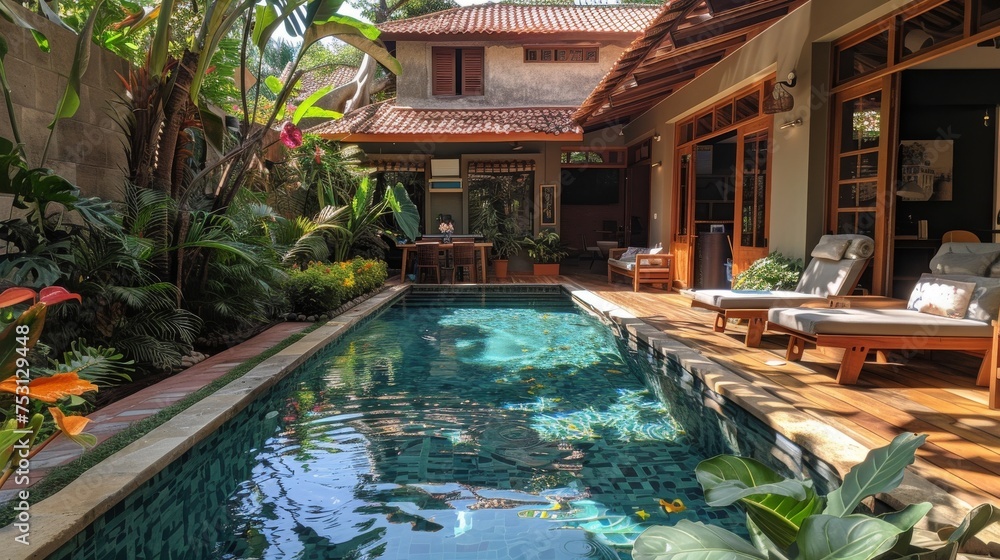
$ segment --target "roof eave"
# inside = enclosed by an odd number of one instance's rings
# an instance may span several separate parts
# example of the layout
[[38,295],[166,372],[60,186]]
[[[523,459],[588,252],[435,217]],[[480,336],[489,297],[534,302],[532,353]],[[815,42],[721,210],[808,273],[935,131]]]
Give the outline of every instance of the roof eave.
[[380,35],[380,40],[387,41],[435,42],[442,41],[481,41],[500,42],[504,41],[535,42],[561,42],[570,41],[613,42],[630,43],[636,36],[636,32],[598,32],[576,31],[560,31],[549,33],[528,33],[506,32],[484,33],[453,32],[445,33],[397,33],[385,32]]
[[322,132],[318,135],[329,140],[351,143],[427,143],[428,141],[438,143],[479,142],[530,142],[534,141],[565,142],[579,142],[583,140],[583,130],[561,133],[529,132],[491,133],[482,133],[462,134],[458,133],[438,134],[416,133],[375,134],[359,133],[328,133]]

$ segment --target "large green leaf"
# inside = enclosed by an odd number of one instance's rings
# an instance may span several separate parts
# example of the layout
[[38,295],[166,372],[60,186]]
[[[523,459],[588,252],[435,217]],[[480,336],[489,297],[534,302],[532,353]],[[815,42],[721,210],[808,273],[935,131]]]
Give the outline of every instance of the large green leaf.
[[151,76],[161,78],[163,73],[169,53],[170,31],[170,21],[174,8],[175,0],[161,0],[160,5],[160,9],[157,19],[157,23],[150,46],[150,50],[148,58],[148,65]]
[[881,519],[897,527],[902,531],[907,531],[911,529],[931,510],[932,506],[929,502],[924,502],[917,504],[910,504],[901,510],[888,513],[878,516]]
[[[319,109],[315,105],[318,101],[330,93],[334,89],[334,85],[328,85],[317,90],[304,100],[299,105],[294,112],[291,121],[297,125],[302,118],[310,117],[323,116],[311,109]],[[339,118],[342,114],[332,111],[326,111],[333,115],[337,115],[331,118]]]
[[[274,2],[269,2],[256,8],[256,17],[252,39],[258,48],[263,51],[274,32],[280,25],[294,21],[293,15],[307,0],[289,0],[282,6],[276,6]],[[282,8],[279,14],[278,7]],[[289,32],[294,37],[295,33]]]
[[74,57],[65,91],[57,106],[54,117],[48,128],[52,130],[60,119],[72,117],[78,109],[80,104],[80,90],[82,76],[86,73],[90,58],[91,42],[96,19],[104,0],[97,0],[93,6],[92,11],[78,37]]
[[747,529],[750,536],[751,543],[763,554],[771,560],[790,560],[791,557],[786,550],[782,549],[775,543],[754,523],[748,515],[747,520]]
[[12,0],[0,0],[0,16],[19,27],[30,31],[38,47],[44,52],[50,52],[50,47],[49,42],[46,36],[39,31],[26,19],[21,16],[19,10],[24,9]]
[[918,435],[907,432],[899,435],[887,446],[870,451],[863,462],[854,466],[844,478],[843,485],[827,495],[827,504],[823,514],[841,517],[851,514],[864,498],[879,493],[889,492],[897,487],[902,480],[905,468],[914,462],[916,449],[925,441],[927,435]]
[[814,515],[804,521],[796,541],[799,548],[799,560],[862,560],[874,558],[892,548],[898,536],[901,532],[899,528],[880,519],[858,514],[841,517],[826,515]]
[[1000,509],[990,504],[983,504],[972,509],[959,526],[948,538],[948,542],[956,542],[960,546],[965,544],[969,538],[974,536],[990,524],[1000,522]]
[[822,499],[816,495],[809,482],[786,479],[765,465],[753,459],[729,456],[718,456],[701,462],[696,468],[696,475],[704,490],[707,503],[717,506],[728,505],[738,500],[746,507],[748,516],[767,537],[779,547],[787,550],[795,540],[800,526],[804,519],[822,509]]
[[75,34],[76,30],[71,27],[64,22],[55,11],[54,12],[45,0],[39,0],[38,5],[43,15],[50,21],[54,23],[58,26]]
[[419,213],[416,206],[409,197],[402,183],[398,183],[391,188],[387,190],[386,195],[387,202],[392,210],[394,219],[407,238],[412,239],[416,239],[419,235]]
[[692,559],[703,560],[766,560],[767,556],[763,555],[752,545],[733,533],[722,528],[682,519],[674,527],[657,526],[651,527],[640,534],[635,543],[632,552],[633,560],[672,560]]
[[390,55],[381,41],[369,39],[366,35],[365,26],[369,25],[362,22],[353,23],[341,21],[331,21],[327,23],[311,25],[304,34],[301,52],[305,52],[312,44],[326,37],[333,37],[359,49],[363,52],[371,56],[378,62],[395,74],[401,74],[402,70],[400,63]]

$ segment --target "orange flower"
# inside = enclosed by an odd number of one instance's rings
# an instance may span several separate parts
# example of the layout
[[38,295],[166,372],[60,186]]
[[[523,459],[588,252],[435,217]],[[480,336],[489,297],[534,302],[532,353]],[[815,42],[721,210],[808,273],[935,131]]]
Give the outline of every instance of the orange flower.
[[57,407],[49,407],[48,409],[54,420],[58,428],[69,436],[76,436],[82,433],[84,428],[91,420],[83,416],[65,416],[61,409]]
[[84,427],[89,423],[89,419],[82,416],[65,416],[63,412],[57,407],[49,407],[48,409],[59,430],[60,430],[68,437],[85,448],[92,447],[97,444],[97,439],[94,435],[83,432]]
[[[39,377],[34,379],[28,384],[29,398],[37,399],[47,403],[55,403],[60,399],[69,395],[80,395],[87,392],[99,390],[97,386],[89,381],[80,379],[76,372],[54,374],[48,377]],[[12,376],[0,382],[0,392],[16,394],[17,383],[16,376]]]

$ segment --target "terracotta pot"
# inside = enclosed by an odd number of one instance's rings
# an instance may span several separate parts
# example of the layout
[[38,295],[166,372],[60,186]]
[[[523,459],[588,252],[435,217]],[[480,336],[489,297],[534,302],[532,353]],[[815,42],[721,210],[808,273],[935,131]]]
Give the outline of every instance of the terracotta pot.
[[535,263],[533,266],[533,274],[537,276],[559,276],[559,263]]
[[508,260],[493,260],[495,273],[497,278],[506,278],[508,275]]

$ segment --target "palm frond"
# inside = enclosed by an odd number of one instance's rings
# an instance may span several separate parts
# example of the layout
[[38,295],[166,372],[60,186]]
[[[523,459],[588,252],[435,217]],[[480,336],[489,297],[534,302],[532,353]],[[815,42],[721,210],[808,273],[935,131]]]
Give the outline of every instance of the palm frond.
[[126,361],[123,355],[114,348],[98,347],[89,346],[84,339],[72,342],[70,350],[64,352],[60,363],[50,359],[54,369],[54,373],[67,372],[76,372],[80,378],[92,381],[99,386],[105,387],[119,384],[124,381],[132,381],[131,374],[135,372],[134,361],[130,360]]

